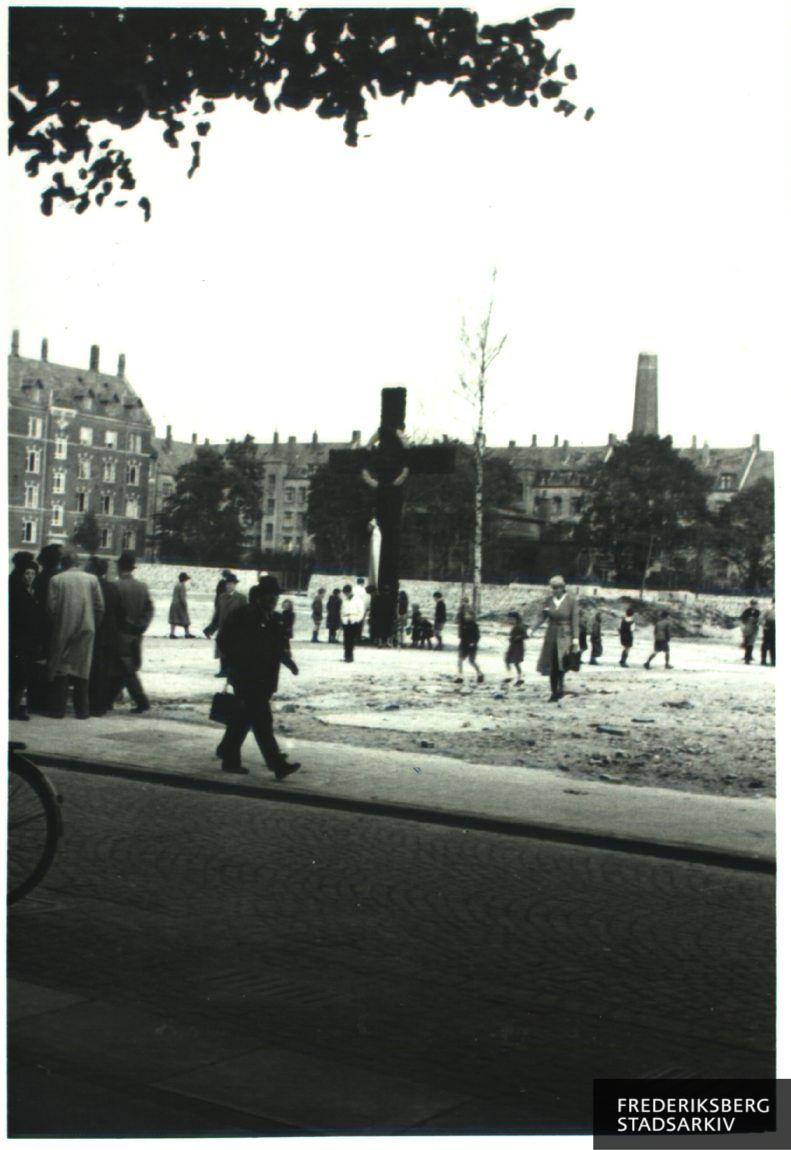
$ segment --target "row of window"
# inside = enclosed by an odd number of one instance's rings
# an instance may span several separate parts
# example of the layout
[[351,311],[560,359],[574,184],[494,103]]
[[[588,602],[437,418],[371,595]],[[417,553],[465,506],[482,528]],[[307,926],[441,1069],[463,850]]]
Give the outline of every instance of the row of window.
[[[44,432],[44,425],[42,417],[29,416],[27,436],[33,439],[42,439]],[[142,433],[132,432],[127,435],[127,448],[130,453],[142,454]],[[104,437],[101,446],[113,449],[118,449],[120,445],[120,435],[118,431],[109,429],[104,431]],[[92,446],[94,442],[94,428],[81,426],[78,432],[78,443],[83,446]],[[68,439],[62,436],[55,436],[55,458],[66,458],[68,446]]]
[[[264,524],[264,541],[270,543],[274,541],[274,531],[272,523]],[[294,541],[292,536],[285,534],[280,537],[282,546],[284,550],[291,550]],[[302,540],[300,535],[297,540]]]
[[[308,486],[304,485],[299,486],[287,483],[284,486],[284,498],[286,503],[292,503],[296,501],[302,504],[306,503]],[[277,475],[270,472],[267,476],[267,492],[272,493],[276,490],[277,482]],[[309,473],[316,468],[307,467]]]
[[[41,474],[41,449],[33,448],[26,452],[26,474]],[[87,456],[83,456],[78,459],[78,479],[83,480],[91,479],[93,475],[93,460]],[[101,472],[102,482],[116,482],[116,459],[103,459]],[[134,462],[129,462],[126,466],[126,484],[132,486],[138,486],[140,482],[141,470],[141,464]],[[53,491],[60,492],[65,490],[66,471],[57,469],[53,471]]]
[[[34,544],[38,542],[38,522],[33,519],[27,519],[22,522],[21,540],[25,543]],[[115,538],[115,529],[111,527],[102,527],[100,531],[100,549],[113,549]],[[129,529],[124,529],[121,533],[121,549],[132,550],[136,548],[136,531]],[[56,522],[53,508],[53,517],[51,523],[52,534],[60,534],[59,528],[63,527],[62,519]]]
[[[25,485],[24,502],[24,507],[28,509],[38,509],[40,505],[39,499],[40,491],[38,485]],[[98,497],[98,514],[111,516],[115,515],[115,500],[113,495],[105,493]],[[124,515],[128,518],[140,518],[140,504],[136,495],[126,499]],[[90,509],[90,493],[86,491],[76,491],[75,496],[75,510],[84,512]],[[53,515],[61,516],[63,504],[53,504]]]
[[[555,515],[561,515],[563,507],[563,500],[561,496],[550,497],[546,495],[538,495],[534,497],[533,506],[535,511],[539,513],[548,512]],[[581,497],[572,497],[569,501],[569,512],[572,514],[578,514],[582,513],[583,501]]]

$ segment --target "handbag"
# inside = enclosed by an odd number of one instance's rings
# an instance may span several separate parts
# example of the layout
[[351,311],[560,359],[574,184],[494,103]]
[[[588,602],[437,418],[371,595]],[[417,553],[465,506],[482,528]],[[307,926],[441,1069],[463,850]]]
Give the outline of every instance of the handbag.
[[209,716],[210,720],[227,725],[237,716],[239,708],[239,700],[235,695],[228,692],[227,683],[225,688],[222,692],[218,692],[213,695]]
[[581,653],[578,649],[577,651],[571,651],[564,655],[562,662],[564,672],[569,671],[579,672],[581,664]]

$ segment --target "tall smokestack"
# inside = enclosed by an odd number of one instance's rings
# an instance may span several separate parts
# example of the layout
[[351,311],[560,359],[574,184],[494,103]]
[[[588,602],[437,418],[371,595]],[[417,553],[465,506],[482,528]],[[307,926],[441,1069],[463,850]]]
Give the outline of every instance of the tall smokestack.
[[93,372],[99,372],[100,353],[100,349],[98,345],[92,345],[90,351],[90,361],[89,370]]
[[11,355],[17,357],[19,356],[20,334],[18,329],[14,329],[12,332]]
[[635,400],[632,433],[636,435],[658,435],[658,358],[655,354],[639,353],[635,389]]
[[167,425],[166,431],[166,435],[165,439],[166,449],[169,451],[172,447],[173,438],[172,437],[172,425]]
[[40,357],[43,362],[48,362],[48,340],[44,337],[41,344],[41,353]]
[[191,441],[192,445],[197,445],[197,433],[193,432],[191,436]]
[[126,359],[125,354],[119,354],[118,363],[117,374],[118,378],[123,379],[125,378],[126,363]]

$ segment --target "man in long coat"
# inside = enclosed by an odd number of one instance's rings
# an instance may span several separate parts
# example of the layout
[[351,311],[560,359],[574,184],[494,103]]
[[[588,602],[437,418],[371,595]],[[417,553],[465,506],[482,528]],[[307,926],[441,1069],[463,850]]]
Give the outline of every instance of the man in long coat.
[[74,705],[77,718],[85,719],[89,717],[89,697],[88,686],[96,629],[104,614],[104,604],[98,579],[93,575],[76,568],[76,555],[67,551],[61,558],[61,571],[50,580],[47,595],[47,609],[52,625],[51,629],[48,664],[48,675],[51,685],[51,716],[57,718],[64,718],[66,709],[69,679],[74,683]]
[[218,641],[237,703],[237,713],[228,724],[226,733],[216,750],[224,771],[232,773],[248,773],[241,763],[241,746],[251,728],[268,769],[280,780],[297,770],[300,763],[289,763],[279,747],[274,734],[270,700],[277,689],[280,665],[286,665],[296,676],[298,669],[291,656],[290,645],[281,614],[275,610],[279,594],[279,584],[274,576],[263,576],[250,593],[250,603],[231,613],[219,630]]
[[565,667],[564,662],[571,654],[579,649],[579,609],[576,596],[565,588],[565,580],[560,576],[553,576],[549,584],[550,594],[542,606],[543,620],[546,624],[546,630],[537,666],[538,673],[550,676],[551,694],[549,701],[558,702],[563,695]]
[[154,616],[154,606],[146,584],[134,578],[133,573],[136,567],[135,554],[130,551],[123,551],[117,562],[119,578],[117,583],[119,604],[117,655],[118,678],[111,689],[111,699],[115,698],[121,687],[125,687],[134,703],[133,713],[142,714],[150,709],[150,704],[139,677],[142,661],[142,640]]

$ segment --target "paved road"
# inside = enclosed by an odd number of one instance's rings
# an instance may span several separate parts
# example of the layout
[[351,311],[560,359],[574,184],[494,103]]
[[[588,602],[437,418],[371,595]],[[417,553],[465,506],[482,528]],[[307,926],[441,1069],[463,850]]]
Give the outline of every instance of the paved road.
[[[9,975],[28,982],[94,996],[128,1014],[130,1008],[165,1010],[197,1029],[220,1026],[238,1039],[259,1040],[423,1083],[469,1101],[426,1123],[426,1131],[526,1130],[526,1124],[584,1128],[590,1121],[590,1079],[664,1073],[752,1077],[772,1074],[774,885],[766,876],[345,813],[329,812],[51,771],[64,796],[66,838],[44,886],[9,917]],[[40,1066],[50,1057],[88,1074],[97,1055],[65,1048],[37,1053]],[[11,1032],[21,1058],[36,1056],[23,1029]]]

